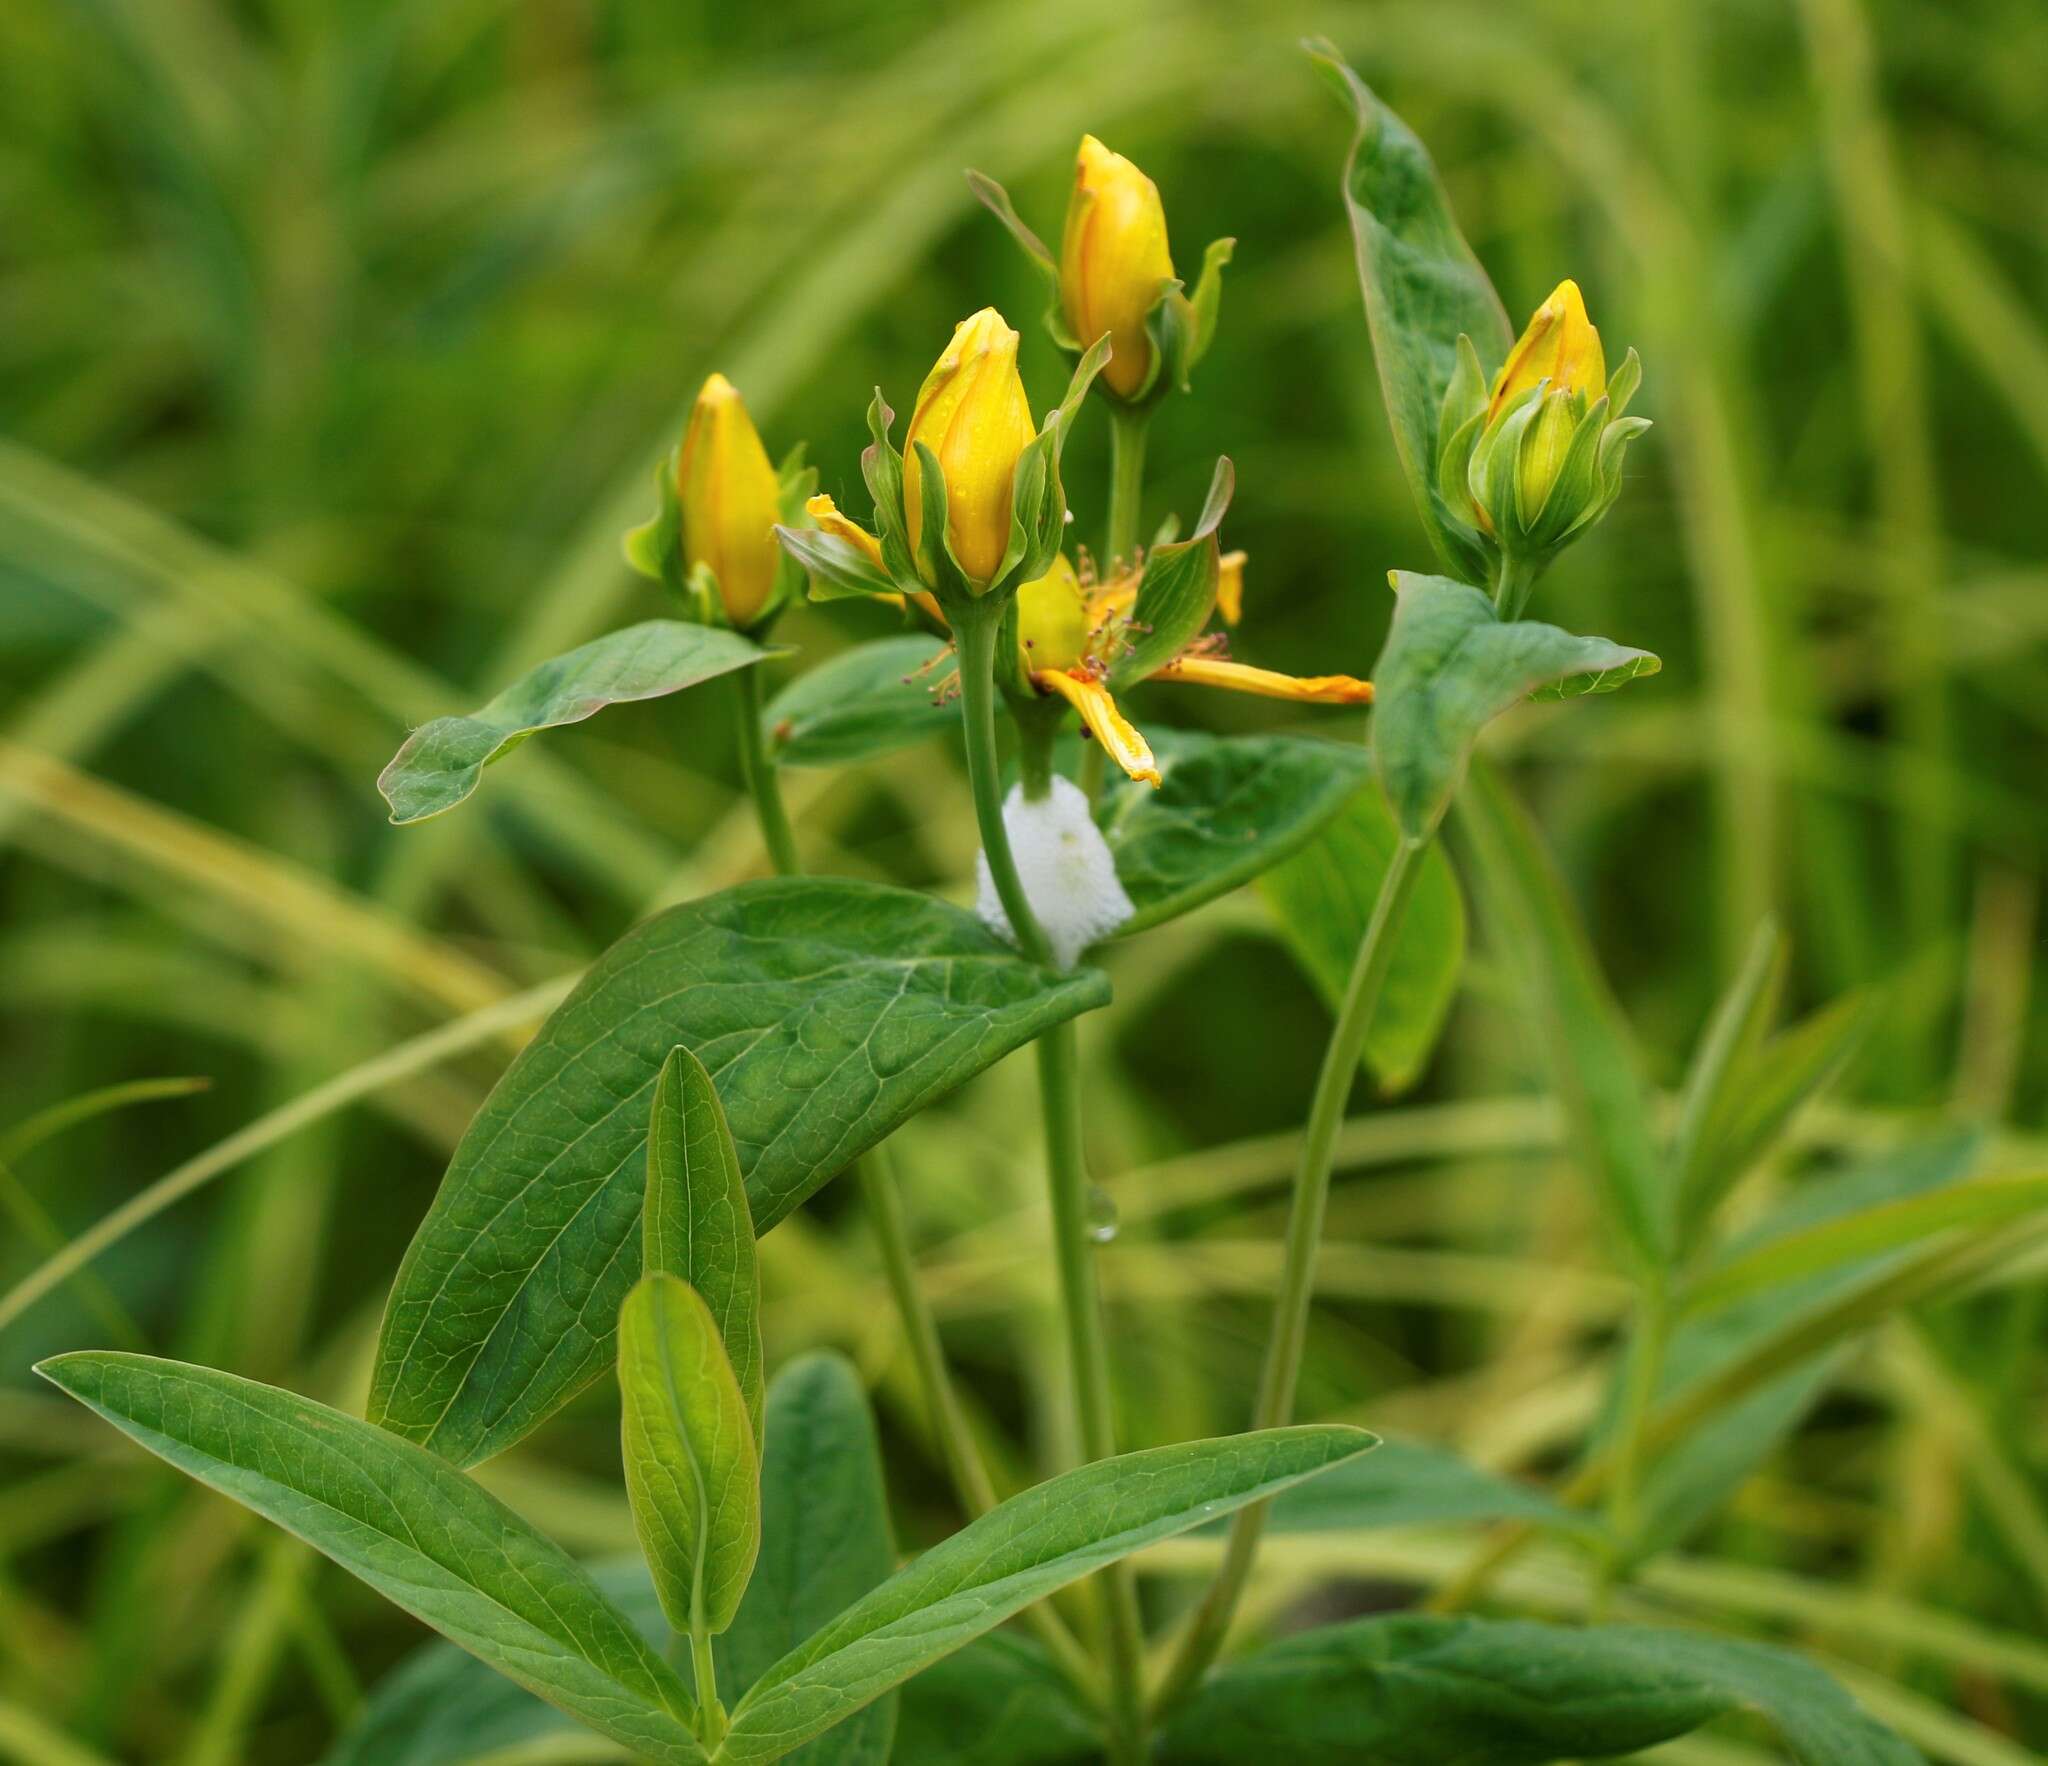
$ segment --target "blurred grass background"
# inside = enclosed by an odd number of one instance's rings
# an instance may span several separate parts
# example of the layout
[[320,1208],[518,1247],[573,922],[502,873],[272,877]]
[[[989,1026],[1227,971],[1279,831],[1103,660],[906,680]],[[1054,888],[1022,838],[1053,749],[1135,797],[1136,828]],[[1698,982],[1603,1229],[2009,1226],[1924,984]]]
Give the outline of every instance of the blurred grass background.
[[[1502,734],[1661,1081],[1669,1081],[1755,924],[1774,912],[1794,939],[1799,1002],[1884,986],[1884,1027],[1808,1139],[1866,1145],[1951,1114],[1995,1123],[2003,1150],[2039,1166],[2048,1142],[2040,890],[2048,828],[2048,12],[2032,0],[1521,0],[1512,5],[993,0],[944,8],[823,0],[751,8],[595,0],[11,0],[0,35],[0,1134],[99,1087],[183,1075],[210,1083],[0,1145],[0,1284],[164,1180],[190,1191],[0,1329],[0,1754],[32,1761],[305,1761],[418,1628],[300,1551],[135,1455],[24,1371],[51,1350],[130,1340],[356,1405],[382,1295],[455,1139],[535,1008],[501,1001],[569,973],[649,908],[761,869],[712,697],[627,708],[524,750],[446,821],[392,831],[371,782],[410,724],[479,702],[531,661],[661,606],[616,550],[703,374],[734,378],[776,453],[800,438],[851,509],[870,387],[906,406],[955,319],[992,300],[1020,325],[1036,405],[1065,383],[1033,277],[959,176],[983,167],[1055,238],[1077,135],[1092,129],[1155,175],[1184,268],[1214,234],[1237,236],[1217,349],[1155,424],[1148,518],[1193,507],[1221,450],[1240,474],[1226,539],[1252,555],[1239,655],[1278,667],[1366,670],[1385,628],[1385,569],[1429,565],[1379,404],[1336,188],[1347,130],[1294,41],[1327,32],[1432,144],[1466,227],[1518,320],[1566,273],[1581,281],[1610,350],[1642,350],[1651,433],[1617,512],[1550,577],[1540,613],[1661,652],[1664,675],[1615,699],[1510,720]],[[2048,1746],[2048,1345],[2038,1277],[1880,1336],[1797,1443],[1655,1587],[1670,1610],[1789,1635],[1899,1685],[1936,1757],[1999,1766]],[[1620,1300],[1537,1093],[1537,1062],[1483,944],[1442,1054],[1415,1097],[1360,1112],[1338,1188],[1303,1409],[1407,1426],[1507,1469],[1551,1468],[1589,1417]],[[1132,1440],[1241,1427],[1264,1323],[1288,1155],[1326,1023],[1246,894],[1117,951],[1117,1006],[1091,1022],[1093,1160],[1125,1223],[1106,1260]],[[1013,1477],[1062,1451],[1025,1068],[999,1070],[898,1138],[934,1298]],[[838,1342],[878,1384],[907,1540],[953,1524],[859,1216],[835,1189],[767,1241],[772,1353]],[[815,864],[959,892],[974,850],[957,758],[935,746],[853,773],[792,776],[801,837]],[[599,1391],[487,1475],[578,1549],[626,1545],[611,1402]],[[1288,712],[1159,688],[1150,718],[1260,728]],[[885,628],[842,603],[785,622],[810,659]],[[1068,455],[1082,533],[1101,522],[1099,412]],[[1698,1740],[1670,1760],[1765,1757]]]

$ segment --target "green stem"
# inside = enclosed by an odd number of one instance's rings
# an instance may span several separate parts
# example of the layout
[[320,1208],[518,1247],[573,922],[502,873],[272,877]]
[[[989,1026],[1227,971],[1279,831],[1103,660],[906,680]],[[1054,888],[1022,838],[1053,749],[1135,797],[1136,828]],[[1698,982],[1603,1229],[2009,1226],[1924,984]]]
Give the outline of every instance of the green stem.
[[701,1623],[692,1623],[690,1637],[698,1707],[700,1740],[709,1748],[715,1748],[726,1731],[726,1715],[718,1697],[712,1639],[709,1628]]
[[995,651],[1001,628],[1001,609],[977,601],[953,612],[968,771],[979,832],[997,893],[1021,951],[1035,963],[1051,964],[1051,947],[1030,905],[1017,872],[1002,814],[1003,794],[995,731],[996,689],[993,676]]
[[1113,402],[1109,406],[1111,414],[1111,477],[1104,575],[1112,571],[1119,559],[1128,559],[1136,547],[1142,512],[1142,492],[1147,438],[1150,415]]
[[739,757],[744,783],[754,800],[762,834],[775,872],[783,877],[803,874],[790,821],[781,795],[777,770],[767,754],[762,731],[762,690],[759,667],[737,670],[733,698],[736,714]]
[[[1380,886],[1325,1053],[1300,1150],[1287,1225],[1283,1271],[1254,1414],[1254,1429],[1280,1428],[1291,1420],[1313,1297],[1314,1264],[1324,1222],[1335,1142],[1392,955],[1399,921],[1419,872],[1426,841],[1405,838],[1396,848]],[[1267,1516],[1267,1504],[1242,1508],[1234,1519],[1224,1559],[1170,1666],[1154,1706],[1156,1713],[1169,1707],[1193,1688],[1221,1648],[1253,1564]]]
[[1512,621],[1520,618],[1540,573],[1540,567],[1509,559],[1504,554],[1494,596],[1496,608],[1502,620]]
[[[1083,1456],[1090,1461],[1112,1457],[1117,1450],[1103,1314],[1087,1220],[1087,1177],[1083,1142],[1076,1028],[1070,1019],[1048,1030],[1038,1041],[1041,1103],[1046,1135],[1054,1248]],[[1144,1758],[1143,1636],[1134,1575],[1128,1563],[1117,1563],[1098,1576],[1110,1653],[1111,1720],[1124,1758]]]

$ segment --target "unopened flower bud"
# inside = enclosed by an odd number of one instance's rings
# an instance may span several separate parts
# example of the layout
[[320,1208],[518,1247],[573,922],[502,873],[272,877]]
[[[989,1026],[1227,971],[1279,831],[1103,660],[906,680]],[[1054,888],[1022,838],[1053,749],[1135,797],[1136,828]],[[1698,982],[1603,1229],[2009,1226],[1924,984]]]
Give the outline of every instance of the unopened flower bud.
[[1059,270],[1060,295],[1067,326],[1084,348],[1107,332],[1113,351],[1101,377],[1118,397],[1134,398],[1151,378],[1153,347],[1146,320],[1159,297],[1162,283],[1174,277],[1163,207],[1156,184],[1135,165],[1090,135],[1083,138],[1077,154],[1075,182],[1066,219]]
[[726,617],[743,631],[759,616],[773,590],[781,555],[773,530],[780,517],[778,477],[738,391],[719,373],[707,378],[693,407],[678,459],[677,491],[681,506],[683,551],[687,568],[706,565],[715,579]]
[[946,497],[948,536],[955,562],[978,590],[996,575],[1010,542],[1014,479],[1020,455],[1037,434],[1017,367],[1018,335],[992,307],[963,321],[921,388],[906,436],[903,466],[904,513],[910,547],[921,571],[931,580],[937,565],[926,554],[922,517],[923,467],[916,445],[923,442],[937,461]]

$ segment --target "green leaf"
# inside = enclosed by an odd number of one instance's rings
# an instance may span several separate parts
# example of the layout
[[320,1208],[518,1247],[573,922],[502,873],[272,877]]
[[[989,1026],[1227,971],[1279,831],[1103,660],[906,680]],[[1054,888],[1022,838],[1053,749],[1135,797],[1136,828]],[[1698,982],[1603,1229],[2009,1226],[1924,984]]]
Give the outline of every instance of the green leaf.
[[1144,680],[1178,656],[1207,624],[1215,606],[1221,564],[1216,534],[1234,492],[1234,469],[1228,457],[1218,459],[1202,515],[1188,539],[1154,545],[1146,556],[1133,608],[1127,647],[1110,668],[1110,685],[1121,686]]
[[[744,1691],[794,1648],[888,1579],[897,1566],[875,1423],[858,1375],[842,1356],[819,1352],[802,1357],[783,1368],[769,1388],[767,1442],[762,1471],[763,1550],[739,1612],[716,1646],[719,1678],[728,1695]],[[889,1759],[898,1702],[891,1693],[786,1756],[798,1766],[877,1766]]]
[[987,1634],[912,1678],[902,1689],[897,1758],[923,1766],[1093,1766],[1102,1759],[1103,1743],[1099,1725],[1036,1644],[1010,1631]]
[[1777,1012],[1787,968],[1787,948],[1774,922],[1766,921],[1757,931],[1739,974],[1719,1003],[1700,1040],[1681,1091],[1678,1127],[1673,1139],[1670,1160],[1681,1222],[1680,1244],[1688,1247],[1718,1198],[1719,1186],[1710,1181],[1707,1157],[1707,1124],[1722,1109]]
[[152,1452],[313,1546],[382,1594],[519,1684],[648,1759],[680,1766],[705,1758],[686,1721],[692,1703],[672,1670],[578,1565],[492,1496],[431,1454],[329,1407],[226,1373],[134,1354],[83,1351],[43,1362],[37,1370]]
[[[1280,935],[1331,1008],[1341,999],[1383,878],[1401,838],[1382,794],[1370,786],[1356,793],[1315,839],[1258,879]],[[1396,933],[1391,962],[1365,1042],[1364,1063],[1384,1092],[1397,1092],[1414,1083],[1435,1046],[1454,997],[1465,953],[1466,928],[1463,898],[1443,848],[1434,842],[1421,859],[1421,870]]]
[[1644,1265],[1661,1269],[1672,1259],[1673,1209],[1634,1042],[1551,860],[1522,808],[1488,770],[1478,767],[1460,798],[1459,824],[1476,856],[1480,884],[1493,919],[1496,943],[1519,981],[1524,1007],[1566,1110],[1573,1151],[1588,1175],[1619,1241]]
[[1573,1628],[1523,1621],[1402,1615],[1358,1621],[1299,1634],[1213,1675],[1167,1729],[1160,1758],[1173,1763],[1258,1761],[1268,1766],[1517,1766],[1633,1753],[1737,1712],[1758,1712],[1771,1722],[1799,1766],[1920,1766],[1918,1752],[1870,1718],[1821,1670],[1788,1651],[1717,1636],[1630,1626]]
[[1488,373],[1503,361],[1513,337],[1508,320],[1484,270],[1459,230],[1435,167],[1421,141],[1326,43],[1311,43],[1311,49],[1354,113],[1356,131],[1345,169],[1343,192],[1377,368],[1397,450],[1427,531],[1449,568],[1473,582],[1485,581],[1486,563],[1478,549],[1453,526],[1436,485],[1439,411],[1457,366],[1459,336],[1470,336]]
[[618,1371],[622,1402],[622,1449],[627,1493],[639,1537],[670,1624],[677,1632],[724,1631],[740,1603],[761,1541],[760,1465],[753,1424],[709,1307],[685,1281],[661,1269],[645,1274],[626,1297],[618,1326]]
[[929,1551],[774,1665],[738,1704],[716,1759],[736,1765],[772,1760],[1033,1602],[1140,1548],[1268,1496],[1371,1448],[1373,1438],[1358,1429],[1321,1426],[1281,1429],[1137,1452],[1065,1473],[1011,1499]]
[[735,1142],[756,1230],[764,1233],[854,1158],[935,1099],[1058,1022],[1108,1002],[1108,980],[1097,970],[1058,973],[1026,963],[965,911],[915,892],[847,880],[790,879],[753,882],[665,912],[630,932],[599,960],[508,1069],[470,1126],[400,1269],[384,1320],[372,1382],[370,1419],[465,1465],[511,1445],[609,1367],[616,1312],[638,1271],[648,1109],[660,1065],[678,1043],[697,1053],[716,1083]]
[[780,764],[804,766],[836,765],[874,758],[958,727],[958,700],[936,701],[934,690],[946,672],[935,666],[951,647],[944,640],[913,634],[862,644],[798,676],[769,703],[762,720],[771,756]]
[[[1829,1384],[1849,1335],[1875,1322],[1893,1303],[1888,1284],[1913,1273],[1910,1249],[1861,1256],[1686,1318],[1670,1336],[1659,1386],[1658,1406],[1690,1405],[1697,1413],[1681,1439],[1655,1460],[1638,1503],[1643,1519],[1639,1549],[1647,1553],[1679,1542],[1716,1510],[1741,1481],[1785,1439]],[[1982,1139],[1974,1132],[1956,1131],[1910,1145],[1802,1186],[1725,1253],[1732,1267],[1910,1198],[1950,1193],[1981,1155]]]
[[[615,1759],[611,1745],[454,1645],[437,1639],[411,1653],[371,1691],[353,1723],[323,1759],[322,1766],[457,1766],[531,1747],[537,1760],[568,1763],[586,1758],[574,1748],[577,1737],[589,1743],[589,1759]],[[657,1650],[671,1635],[644,1562],[638,1558],[591,1567],[591,1577],[601,1592]]]
[[662,1063],[650,1115],[646,1192],[643,1215],[643,1269],[677,1275],[699,1296],[711,1315],[749,1417],[757,1449],[761,1442],[764,1369],[757,1248],[745,1186],[722,1104],[704,1064],[686,1047],[677,1047]]
[[1581,1534],[1594,1528],[1587,1515],[1562,1506],[1531,1486],[1483,1471],[1452,1450],[1419,1441],[1384,1438],[1374,1451],[1290,1491],[1273,1503],[1266,1528],[1273,1533],[1347,1533],[1362,1530],[1513,1520]]
[[1115,859],[1118,875],[1136,910],[1118,936],[1161,924],[1243,884],[1302,847],[1341,810],[1369,773],[1371,761],[1364,749],[1308,738],[1281,736],[1224,737],[1156,729],[1148,731],[1164,782],[1156,789],[1120,778],[1106,786],[1095,814]]
[[389,804],[393,824],[410,824],[448,810],[475,791],[483,769],[537,731],[583,721],[610,705],[663,697],[788,651],[763,649],[730,631],[675,620],[653,620],[616,631],[535,667],[472,715],[438,718],[414,731],[381,774],[377,786]]
[[1485,593],[1449,579],[1395,572],[1397,599],[1390,631],[1376,669],[1373,744],[1381,779],[1403,830],[1418,840],[1432,836],[1458,784],[1475,741],[1488,721],[1543,687],[1577,676],[1583,691],[1603,691],[1662,666],[1654,655],[1537,622],[1502,622]]
[[774,530],[785,557],[810,577],[809,599],[819,601],[899,595],[897,583],[848,540],[812,527],[783,524]]

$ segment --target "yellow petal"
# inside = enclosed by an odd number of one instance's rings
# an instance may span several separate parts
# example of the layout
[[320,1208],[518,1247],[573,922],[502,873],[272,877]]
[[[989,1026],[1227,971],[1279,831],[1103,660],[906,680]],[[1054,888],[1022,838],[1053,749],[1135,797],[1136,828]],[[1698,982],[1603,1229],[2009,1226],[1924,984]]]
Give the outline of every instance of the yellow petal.
[[1141,733],[1120,714],[1108,689],[1095,679],[1060,670],[1044,670],[1032,675],[1035,685],[1058,693],[1074,707],[1090,731],[1129,776],[1156,787],[1162,783],[1152,751]]
[[1019,336],[992,307],[964,320],[922,386],[905,439],[903,478],[904,513],[913,555],[929,578],[930,562],[923,556],[922,467],[914,445],[921,442],[933,453],[946,488],[949,538],[959,567],[977,588],[986,586],[998,568],[1010,542],[1014,477],[1020,455],[1037,434],[1017,366]]
[[832,496],[821,493],[812,496],[806,502],[805,511],[819,529],[851,544],[879,569],[883,567],[880,540],[838,509]]
[[1182,656],[1161,669],[1153,678],[1216,687],[1249,694],[1298,701],[1347,704],[1369,703],[1374,696],[1371,682],[1344,675],[1300,677],[1222,659],[1200,656]]
[[1018,637],[1025,671],[1071,669],[1086,654],[1090,632],[1089,610],[1074,567],[1063,553],[1045,575],[1021,585],[1017,593]]
[[1224,554],[1219,561],[1219,575],[1216,602],[1217,610],[1226,624],[1233,626],[1238,624],[1242,615],[1243,573],[1248,554],[1240,550]]
[[1063,237],[1059,280],[1062,303],[1069,329],[1085,348],[1107,332],[1113,352],[1101,375],[1111,390],[1123,397],[1133,396],[1146,379],[1151,365],[1151,343],[1144,324],[1162,281],[1173,277],[1163,206],[1156,185],[1133,162],[1109,150],[1093,136],[1084,136],[1077,155],[1075,181]]
[[1126,570],[1095,588],[1088,597],[1088,613],[1091,627],[1099,629],[1109,619],[1130,613],[1134,606],[1141,580],[1141,573],[1136,570]]
[[709,565],[729,619],[741,629],[753,623],[771,594],[782,556],[772,530],[780,518],[778,478],[738,391],[716,372],[706,380],[693,407],[678,460],[677,473],[686,566]]
[[1488,423],[1524,392],[1547,379],[1553,392],[1584,392],[1589,402],[1597,400],[1605,390],[1606,378],[1603,350],[1597,329],[1592,325],[1577,283],[1569,279],[1561,282],[1548,299],[1538,308],[1495,379],[1487,412]]

